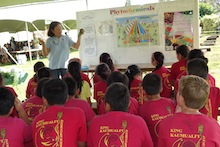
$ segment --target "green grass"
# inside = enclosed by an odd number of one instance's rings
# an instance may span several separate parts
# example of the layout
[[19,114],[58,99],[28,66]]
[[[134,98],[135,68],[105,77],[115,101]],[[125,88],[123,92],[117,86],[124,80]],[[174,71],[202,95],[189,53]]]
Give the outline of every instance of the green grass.
[[[23,72],[27,72],[28,74],[28,76],[24,83],[12,85],[8,85],[8,86],[12,86],[15,90],[18,95],[18,97],[21,101],[26,99],[26,89],[29,79],[35,74],[33,70],[33,67],[36,62],[41,61],[47,66],[48,66],[48,59],[46,58],[40,58],[39,60],[33,59],[31,63],[31,61],[27,61],[27,63],[19,65],[13,64],[12,66],[11,64],[3,65],[1,63],[0,68],[0,69],[3,68],[9,69],[12,68],[17,68],[21,70]],[[72,51],[70,54],[70,58],[77,57],[79,57],[79,52],[77,51]]]

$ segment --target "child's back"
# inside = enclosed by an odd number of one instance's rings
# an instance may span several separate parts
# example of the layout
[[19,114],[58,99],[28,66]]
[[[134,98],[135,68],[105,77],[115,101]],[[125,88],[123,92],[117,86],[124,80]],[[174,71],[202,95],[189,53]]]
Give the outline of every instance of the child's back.
[[158,136],[158,126],[160,122],[160,121],[169,116],[174,114],[175,110],[175,105],[173,101],[171,99],[163,98],[160,97],[160,91],[162,86],[161,79],[158,74],[150,73],[145,76],[143,80],[143,88],[146,94],[148,101],[145,102],[139,109],[139,114],[145,121],[146,122],[150,132],[155,147],[157,146]]
[[220,139],[220,128],[217,122],[213,119],[211,119],[207,116],[203,114],[186,114],[181,112],[176,114],[172,116],[167,118],[160,123],[159,130],[160,128],[159,134],[159,138],[158,147],[162,147],[181,146],[196,146],[200,147],[201,146],[210,147],[219,146],[220,144],[219,137]]

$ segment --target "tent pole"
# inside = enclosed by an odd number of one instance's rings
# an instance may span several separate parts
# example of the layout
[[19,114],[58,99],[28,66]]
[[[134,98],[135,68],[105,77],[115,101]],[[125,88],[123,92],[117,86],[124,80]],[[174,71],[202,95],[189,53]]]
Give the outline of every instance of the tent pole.
[[6,52],[9,57],[10,55],[10,57],[19,67],[20,69],[20,65],[14,58],[8,51],[5,47],[2,47],[2,49]]
[[31,23],[34,28],[35,28],[42,38],[46,39],[46,38],[39,30],[33,23]]
[[28,43],[29,56],[31,64],[32,66],[32,55],[31,51],[29,38],[28,33],[28,28],[27,21],[25,21],[26,31]]

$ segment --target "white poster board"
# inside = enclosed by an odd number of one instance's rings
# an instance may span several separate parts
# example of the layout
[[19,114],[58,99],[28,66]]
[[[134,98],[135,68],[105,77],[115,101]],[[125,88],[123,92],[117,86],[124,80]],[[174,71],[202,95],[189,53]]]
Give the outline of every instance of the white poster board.
[[158,51],[162,52],[165,56],[165,62],[172,63],[177,61],[175,51],[171,47],[173,43],[183,44],[187,42],[194,48],[199,48],[199,38],[198,31],[199,33],[198,0],[180,0],[178,1],[166,2],[142,5],[97,10],[77,12],[77,29],[84,28],[85,33],[82,37],[80,49],[80,57],[82,60],[82,64],[87,66],[96,65],[99,63],[99,56],[104,52],[108,52],[113,59],[115,64],[136,64],[151,63],[151,56],[153,52]]

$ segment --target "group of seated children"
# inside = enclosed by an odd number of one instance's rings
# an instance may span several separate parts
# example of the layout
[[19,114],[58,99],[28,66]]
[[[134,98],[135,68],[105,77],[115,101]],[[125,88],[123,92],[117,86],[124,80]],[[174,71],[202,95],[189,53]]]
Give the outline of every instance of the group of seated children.
[[[154,52],[152,55],[152,65],[156,66],[152,72],[144,75],[143,80],[141,70],[139,66],[134,64],[129,66],[124,74],[117,70],[114,66],[112,59],[108,53],[104,53],[99,57],[103,56],[107,57],[108,63],[102,59],[96,68],[95,73],[96,81],[93,81],[94,93],[94,99],[96,100],[98,110],[96,114],[91,106],[91,98],[92,94],[90,90],[91,86],[88,76],[81,72],[81,61],[75,58],[69,62],[68,66],[67,73],[62,79],[52,78],[52,71],[41,62],[37,62],[34,66],[35,74],[28,84],[26,93],[28,98],[23,104],[18,100],[17,95],[12,88],[3,85],[3,79],[0,75],[1,86],[0,84],[0,140],[2,145],[19,146],[30,146],[42,147],[46,146],[103,147],[115,146],[160,147],[183,146],[220,146],[220,127],[217,121],[218,111],[220,104],[220,89],[215,86],[215,80],[208,72],[207,60],[204,56],[201,51],[194,50],[188,51],[187,46],[179,46],[176,50],[178,61],[171,66],[171,71],[163,65],[164,59],[164,55],[160,52]],[[175,95],[172,94],[172,86],[179,84],[175,88]]]

